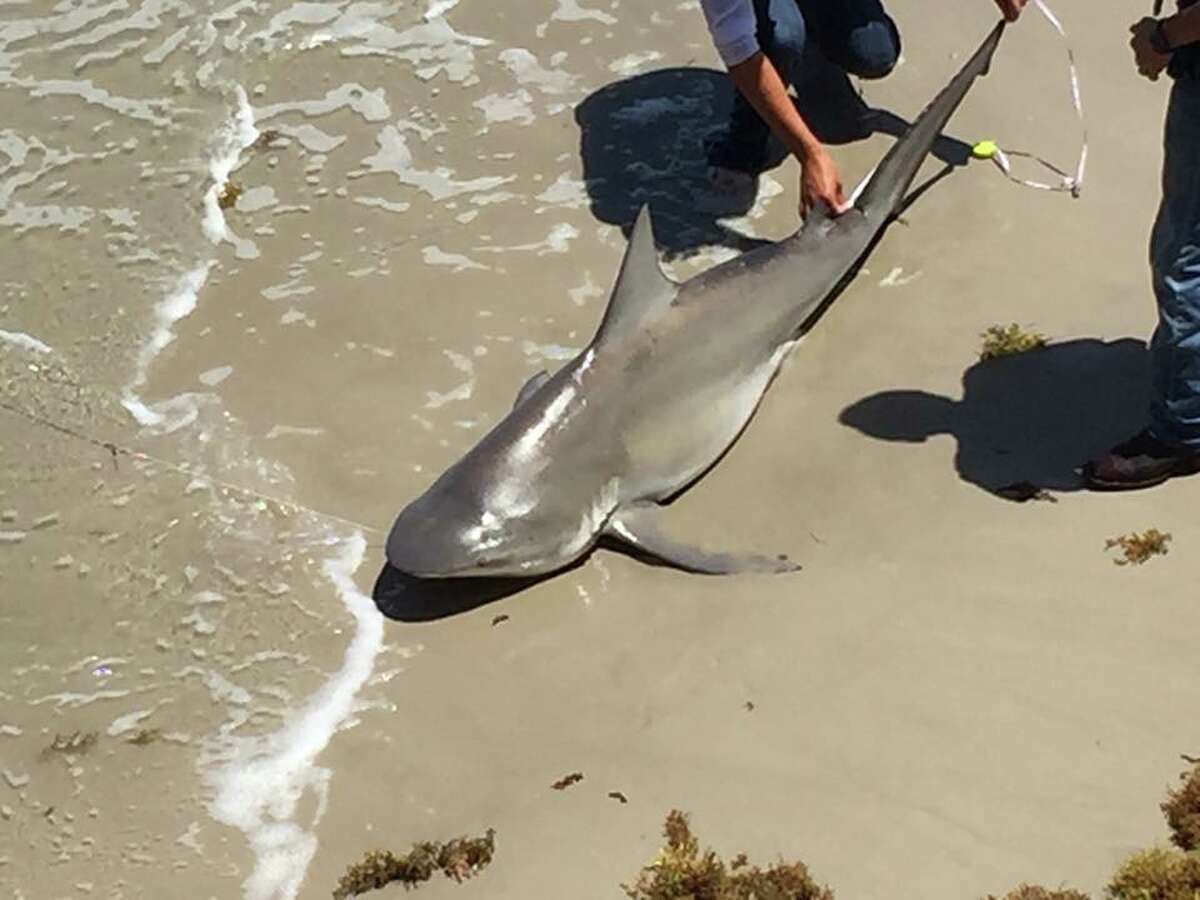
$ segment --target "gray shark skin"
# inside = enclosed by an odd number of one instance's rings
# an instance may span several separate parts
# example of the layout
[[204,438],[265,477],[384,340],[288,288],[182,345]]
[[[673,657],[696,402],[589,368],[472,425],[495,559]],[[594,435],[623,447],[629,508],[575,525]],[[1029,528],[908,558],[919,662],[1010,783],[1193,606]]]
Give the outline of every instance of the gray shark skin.
[[708,552],[672,540],[659,526],[659,505],[687,488],[719,460],[748,424],[788,350],[863,259],[898,209],[932,145],[976,78],[986,73],[1005,26],[1002,22],[885,156],[849,211],[835,218],[814,212],[794,235],[721,264],[680,285],[669,280],[659,266],[647,208],[639,213],[605,316],[591,345],[553,375],[538,373],[522,389],[511,412],[397,516],[386,543],[387,560],[397,570],[419,578],[524,577],[554,572],[581,558],[604,536],[679,568],[699,573],[784,572],[799,568],[785,558]]

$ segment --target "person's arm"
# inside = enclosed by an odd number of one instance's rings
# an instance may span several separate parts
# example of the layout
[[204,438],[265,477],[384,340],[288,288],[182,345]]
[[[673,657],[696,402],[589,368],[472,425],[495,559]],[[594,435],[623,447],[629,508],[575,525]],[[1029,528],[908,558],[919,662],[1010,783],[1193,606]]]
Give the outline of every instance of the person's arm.
[[1138,72],[1151,80],[1156,80],[1169,63],[1173,51],[1183,46],[1200,41],[1200,6],[1191,6],[1177,14],[1161,20],[1146,17],[1131,26],[1132,37],[1130,42]]
[[846,209],[845,197],[836,166],[828,152],[797,110],[789,97],[786,86],[769,59],[760,50],[744,61],[728,67],[736,87],[801,164],[801,205],[803,214],[807,214],[817,202],[824,202],[833,214],[839,214]]
[[1163,20],[1161,26],[1162,32],[1171,48],[1176,49],[1189,44],[1200,42],[1200,6],[1193,5],[1178,13]]

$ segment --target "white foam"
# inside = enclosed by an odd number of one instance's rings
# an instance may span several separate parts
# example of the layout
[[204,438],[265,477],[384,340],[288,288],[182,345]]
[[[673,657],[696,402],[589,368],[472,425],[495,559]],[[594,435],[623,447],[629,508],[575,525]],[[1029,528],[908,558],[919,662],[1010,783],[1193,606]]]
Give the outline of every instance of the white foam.
[[42,341],[24,332],[12,332],[0,329],[0,342],[27,351],[45,354],[54,353],[53,349]]
[[570,208],[578,208],[587,204],[588,200],[585,183],[571,177],[567,172],[558,176],[555,182],[534,198],[543,203]]
[[205,263],[182,275],[171,292],[155,308],[156,327],[139,354],[137,373],[132,386],[139,386],[145,383],[149,367],[155,359],[174,339],[174,325],[193,312],[197,304],[199,292],[207,280],[212,263]]
[[252,242],[240,240],[230,229],[220,205],[220,199],[231,174],[238,164],[242,151],[252,145],[260,134],[254,124],[254,113],[245,91],[241,85],[235,85],[237,107],[233,117],[218,134],[212,150],[209,165],[211,184],[204,198],[204,216],[202,225],[205,235],[216,245],[226,240],[238,246],[240,258],[256,258],[258,249],[251,250]]
[[522,88],[514,92],[506,94],[491,94],[474,102],[473,106],[481,110],[487,124],[491,124],[515,121],[521,124],[531,124],[534,120],[534,114],[531,106],[532,96]]
[[[349,12],[328,30],[329,40],[355,36],[362,41],[359,45],[345,48],[341,53],[345,56],[383,55],[413,64],[415,76],[425,82],[442,73],[451,82],[468,86],[478,82],[478,77],[474,71],[474,48],[491,45],[492,41],[485,38],[462,34],[454,30],[443,16],[431,18],[400,33],[381,22],[373,21],[365,28],[365,16]],[[360,11],[368,4],[355,4]]]
[[499,53],[499,59],[509,70],[520,84],[533,86],[548,94],[562,94],[571,90],[575,85],[576,80],[574,75],[561,69],[547,69],[541,66],[536,56],[525,48],[510,48]]
[[637,100],[615,111],[611,116],[615,121],[622,124],[645,125],[665,115],[691,116],[701,111],[705,101],[684,96],[674,97],[651,97]]
[[522,346],[523,351],[531,360],[542,361],[563,361],[572,359],[580,353],[579,349],[556,344],[539,345],[527,339]]
[[428,265],[445,266],[450,267],[456,272],[471,270],[488,270],[489,268],[461,254],[445,252],[435,245],[431,245],[422,248],[422,259]]
[[255,112],[257,121],[265,121],[287,112],[299,112],[307,116],[321,116],[343,108],[350,108],[368,122],[385,121],[391,114],[384,89],[368,90],[356,83],[348,83],[328,91],[323,99],[283,102],[259,108]]
[[[234,758],[211,775],[215,793],[211,809],[215,819],[245,832],[255,857],[255,868],[243,884],[245,900],[295,900],[318,843],[313,830],[323,816],[331,772],[316,765],[316,760],[340,727],[351,718],[357,693],[370,678],[383,643],[383,620],[370,597],[359,590],[352,579],[365,557],[366,541],[360,532],[342,544],[342,553],[324,562],[323,570],[356,622],[356,630],[339,669],[278,732],[264,737],[236,738]],[[299,803],[310,790],[317,794],[316,810],[307,826],[296,819]]]
[[459,4],[459,0],[432,0],[424,16],[426,21],[442,17],[448,12]]
[[539,256],[551,253],[565,253],[568,249],[569,242],[579,236],[578,230],[568,223],[557,223],[543,241],[512,246],[484,246],[475,248],[477,252],[499,253],[517,251],[527,251],[534,252]]
[[623,77],[627,77],[635,74],[642,70],[647,63],[656,61],[662,58],[662,53],[655,51],[643,53],[633,53],[616,60],[609,65],[609,70]]
[[411,208],[411,204],[401,201],[392,201],[382,197],[362,196],[353,198],[354,202],[367,207],[384,209],[389,212],[397,213],[401,213],[405,212]]
[[370,173],[391,172],[402,182],[426,193],[436,202],[463,194],[490,191],[501,185],[514,180],[515,176],[487,176],[459,182],[453,178],[453,171],[445,167],[428,170],[419,169],[413,166],[413,156],[400,129],[393,125],[387,125],[377,135],[378,151],[363,160],[363,164]]
[[894,267],[879,283],[879,287],[893,287],[906,285],[918,278],[922,274],[918,271],[908,275],[904,275],[904,271],[902,267]]
[[150,716],[156,711],[157,707],[133,712],[114,719],[105,733],[111,737],[118,737],[133,730],[144,720]]
[[474,364],[471,358],[447,349],[444,353],[457,370],[467,376],[467,380],[449,391],[442,393],[431,391],[426,392],[425,409],[437,409],[451,402],[464,400],[472,398],[476,382]]
[[558,0],[557,7],[551,19],[565,21],[578,21],[593,20],[608,25],[616,24],[617,19],[610,15],[599,10],[584,8],[580,6],[578,0]]
[[594,283],[590,271],[584,271],[584,282],[579,286],[568,290],[568,294],[575,305],[582,306],[590,299],[594,297],[603,296],[604,290],[598,285]]
[[213,387],[218,385],[229,377],[235,369],[231,366],[227,365],[213,368],[202,373],[198,376],[198,380],[203,384],[209,387]]
[[122,403],[140,425],[172,431],[195,419],[196,409],[190,395],[186,394],[150,407],[136,394],[135,389],[145,384],[150,366],[158,356],[175,339],[174,328],[175,324],[192,313],[197,305],[199,293],[207,279],[212,262],[200,265],[180,276],[173,290],[154,308],[155,327],[139,354],[135,378],[125,389]]

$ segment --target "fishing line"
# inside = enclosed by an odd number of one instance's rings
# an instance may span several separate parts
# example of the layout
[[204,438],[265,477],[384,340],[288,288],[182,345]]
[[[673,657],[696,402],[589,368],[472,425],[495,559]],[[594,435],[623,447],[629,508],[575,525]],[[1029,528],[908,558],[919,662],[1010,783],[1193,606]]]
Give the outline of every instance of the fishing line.
[[[1073,174],[1068,173],[1037,155],[1021,151],[1003,149],[991,140],[980,141],[972,149],[973,155],[981,159],[991,159],[1005,176],[1017,184],[1040,190],[1070,192],[1074,198],[1079,199],[1083,185],[1088,154],[1088,134],[1083,108],[1077,66],[1073,49],[1061,22],[1044,0],[1031,0],[1063,40],[1068,60],[1072,101],[1079,121],[1082,134],[1080,154]],[[1012,158],[1021,158],[1033,160],[1058,176],[1060,181],[1056,184],[1026,179],[1017,176],[1013,170]]]
[[118,457],[124,456],[136,461],[151,462],[190,479],[202,479],[212,485],[267,503],[273,504],[285,511],[298,511],[307,513],[315,517],[349,526],[374,534],[383,534],[382,530],[335,514],[327,513],[293,501],[285,500],[263,492],[217,478],[145,452],[133,450],[115,442],[104,441],[19,407],[4,400],[0,400],[0,408],[35,424],[82,442],[88,443],[108,453],[116,466]]

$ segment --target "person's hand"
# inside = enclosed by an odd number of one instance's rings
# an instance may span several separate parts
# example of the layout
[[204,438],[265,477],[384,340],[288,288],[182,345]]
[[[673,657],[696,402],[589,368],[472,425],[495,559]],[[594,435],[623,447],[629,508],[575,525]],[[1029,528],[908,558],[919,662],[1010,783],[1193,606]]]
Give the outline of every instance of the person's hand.
[[826,149],[821,147],[811,150],[802,162],[800,189],[801,203],[801,215],[806,217],[819,201],[827,206],[831,215],[839,215],[848,209],[836,164]]
[[1016,21],[1028,0],[995,0],[1005,19],[1010,22]]
[[1151,42],[1151,35],[1158,24],[1155,19],[1147,17],[1134,24],[1130,29],[1132,35],[1130,43],[1135,59],[1135,63],[1139,73],[1153,81],[1157,80],[1162,71],[1166,68],[1170,61],[1170,54],[1161,54],[1155,50]]

